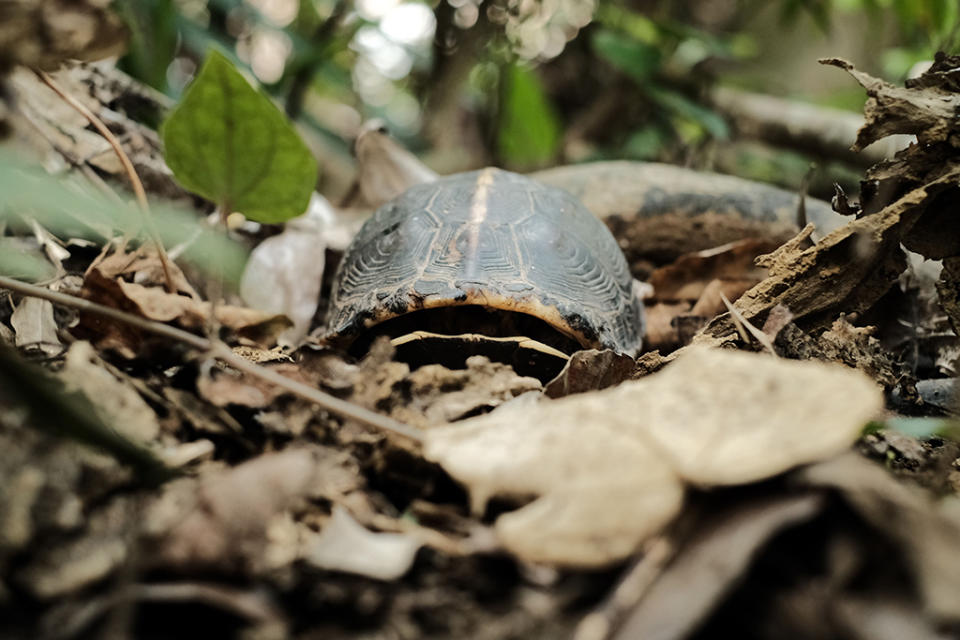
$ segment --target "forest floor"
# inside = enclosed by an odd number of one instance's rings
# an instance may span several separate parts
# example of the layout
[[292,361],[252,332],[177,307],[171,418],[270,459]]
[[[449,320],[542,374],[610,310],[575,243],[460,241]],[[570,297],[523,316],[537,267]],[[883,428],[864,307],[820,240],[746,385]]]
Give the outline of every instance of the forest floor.
[[[637,164],[584,169],[579,184],[568,174],[541,175],[569,186],[614,232],[637,278],[648,281],[646,346],[637,360],[608,351],[579,351],[555,379],[543,381],[477,355],[459,369],[399,362],[389,342],[375,342],[362,359],[350,358],[315,341],[335,266],[356,226],[357,213],[323,208],[327,221],[288,268],[291,294],[314,295],[307,324],[248,308],[235,293],[211,311],[217,281],[178,258],[168,265],[151,245],[72,232],[69,199],[33,200],[0,223],[5,246],[33,255],[51,271],[29,288],[6,286],[0,301],[0,634],[5,638],[478,638],[681,638],[685,637],[946,638],[960,633],[960,432],[957,427],[960,308],[960,136],[954,115],[960,105],[959,60],[945,57],[903,89],[866,76],[839,60],[870,95],[857,147],[898,132],[917,135],[918,143],[867,170],[857,204],[839,193],[833,204],[779,205],[757,185]],[[11,79],[18,98],[9,142],[48,169],[69,173],[110,193],[127,178],[122,164],[87,120],[28,73]],[[184,202],[202,218],[211,211],[173,182],[142,113],[165,105],[114,72],[78,65],[53,77],[105,121],[121,141],[150,197]],[[42,189],[46,179],[3,155],[0,186]],[[249,248],[282,235],[278,226],[244,224],[230,233]],[[652,218],[646,180],[677,196]],[[65,210],[69,221],[55,226],[38,212],[46,206]],[[211,313],[227,346],[209,339]],[[634,186],[615,193],[606,181]],[[362,409],[344,418],[345,403]]]

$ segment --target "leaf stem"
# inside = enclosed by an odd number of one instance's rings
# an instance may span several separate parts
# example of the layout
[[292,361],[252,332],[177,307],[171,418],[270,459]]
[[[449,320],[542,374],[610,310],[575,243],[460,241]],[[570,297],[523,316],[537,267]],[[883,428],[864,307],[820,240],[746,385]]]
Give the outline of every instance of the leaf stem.
[[275,385],[292,394],[319,406],[325,410],[381,431],[405,437],[419,443],[423,442],[423,436],[418,430],[405,424],[281,375],[271,370],[251,362],[233,353],[227,345],[218,340],[210,340],[169,325],[157,322],[71,295],[53,291],[0,275],[0,288],[5,289],[102,316],[118,321],[148,332],[178,341],[200,351],[208,353],[235,369]]
[[167,291],[171,293],[177,292],[172,276],[168,257],[150,215],[150,210],[144,187],[131,161],[114,135],[98,117],[84,105],[58,85],[46,72],[36,69],[32,69],[38,78],[70,106],[79,113],[106,139],[119,159],[130,182],[144,219],[145,224],[152,241],[155,244],[164,273]]

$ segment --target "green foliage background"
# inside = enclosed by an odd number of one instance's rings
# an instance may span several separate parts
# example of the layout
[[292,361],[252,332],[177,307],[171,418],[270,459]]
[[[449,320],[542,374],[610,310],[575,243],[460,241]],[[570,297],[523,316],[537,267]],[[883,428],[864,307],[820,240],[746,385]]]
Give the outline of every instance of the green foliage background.
[[[385,18],[371,14],[368,7],[419,4],[419,0],[374,3],[348,0],[121,0],[117,3],[132,32],[131,46],[121,65],[138,78],[177,98],[212,46],[224,51],[231,61],[255,75],[300,127],[313,133],[312,148],[332,157],[320,162],[348,162],[351,133],[362,119],[384,117],[393,132],[443,173],[491,163],[524,170],[561,162],[620,157],[709,165],[711,145],[727,141],[731,131],[705,98],[713,85],[726,84],[859,110],[863,93],[849,81],[843,87],[833,79],[820,86],[809,77],[830,77],[828,72],[812,69],[818,56],[849,53],[865,70],[898,82],[937,49],[955,51],[960,40],[960,4],[953,0],[590,0],[559,2],[504,0],[441,0],[425,5],[434,15],[435,28],[423,42],[391,42]],[[282,62],[268,74],[257,68],[257,44],[269,41],[281,49]],[[585,126],[603,98],[615,92],[621,100],[604,127]],[[370,61],[395,47],[404,52],[406,67],[381,74]],[[529,43],[558,25],[565,25],[563,46],[538,50]],[[797,74],[794,62],[806,61],[805,74]],[[286,17],[275,16],[282,5]]]

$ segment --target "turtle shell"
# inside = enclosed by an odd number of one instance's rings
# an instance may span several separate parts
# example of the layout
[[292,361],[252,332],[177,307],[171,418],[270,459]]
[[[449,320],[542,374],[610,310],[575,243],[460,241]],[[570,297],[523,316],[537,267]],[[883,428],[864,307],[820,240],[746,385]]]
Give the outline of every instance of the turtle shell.
[[526,335],[533,332],[532,324],[545,325],[567,340],[554,343],[568,352],[573,348],[608,348],[633,355],[640,347],[643,321],[641,304],[634,292],[633,281],[621,249],[605,225],[569,193],[508,171],[491,168],[454,175],[413,187],[375,212],[348,247],[335,277],[326,331],[329,342],[350,345],[359,335],[383,332],[394,336],[420,329],[427,320],[444,327],[443,333]]

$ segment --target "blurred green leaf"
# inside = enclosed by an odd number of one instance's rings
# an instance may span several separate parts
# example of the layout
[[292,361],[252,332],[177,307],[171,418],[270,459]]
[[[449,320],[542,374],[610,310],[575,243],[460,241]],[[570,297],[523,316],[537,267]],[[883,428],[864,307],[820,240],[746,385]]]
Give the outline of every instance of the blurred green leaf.
[[175,55],[178,41],[177,16],[177,8],[173,0],[119,0],[114,4],[130,30],[129,46],[126,54],[120,61],[120,68],[157,89],[164,92],[168,91],[167,70]]
[[515,64],[508,64],[501,70],[500,115],[497,141],[500,157],[509,167],[526,169],[544,165],[555,157],[561,138],[560,125],[553,109],[536,75],[530,70]]
[[0,237],[0,274],[30,282],[35,282],[47,279],[56,275],[56,268],[44,257],[38,247],[35,251],[28,251],[14,238],[6,238]]
[[781,10],[780,17],[781,23],[785,25],[795,21],[798,15],[801,11],[809,15],[820,30],[825,33],[829,32],[831,24],[831,0],[781,0]]
[[661,60],[660,49],[625,35],[604,29],[594,33],[591,41],[593,49],[598,55],[642,85],[660,68]]
[[304,213],[315,184],[317,171],[316,161],[285,117],[265,95],[254,89],[223,55],[213,50],[182,100],[162,126],[166,160],[178,181],[186,188],[213,201],[230,211],[239,211],[253,220],[268,223],[282,222]]
[[651,19],[641,14],[626,9],[610,2],[603,2],[596,10],[595,19],[599,24],[622,31],[627,34],[635,40],[651,45],[657,45],[661,39],[660,27]]
[[873,423],[874,431],[884,428],[893,430],[908,436],[920,439],[927,439],[935,437],[942,437],[956,440],[960,439],[960,424],[954,419],[945,418],[917,417],[912,418],[904,417],[889,418],[881,423]]
[[726,122],[720,115],[708,108],[692,100],[682,93],[650,84],[644,89],[656,103],[673,114],[693,122],[700,126],[714,138],[722,140],[729,138],[729,128]]
[[[51,176],[39,168],[25,163],[10,150],[0,148],[0,193],[5,194],[0,201],[0,221],[18,222],[20,216],[34,218],[44,227],[61,238],[83,238],[102,243],[117,236],[136,237],[141,231],[143,215],[132,203],[121,203],[78,181]],[[209,273],[222,274],[228,284],[237,284],[246,261],[247,251],[205,224],[194,212],[182,210],[169,204],[155,203],[150,213],[166,247],[184,245],[183,258]]]
[[625,157],[641,160],[657,160],[662,152],[672,139],[662,127],[654,126],[649,126],[634,132],[630,135],[623,147],[622,152]]

